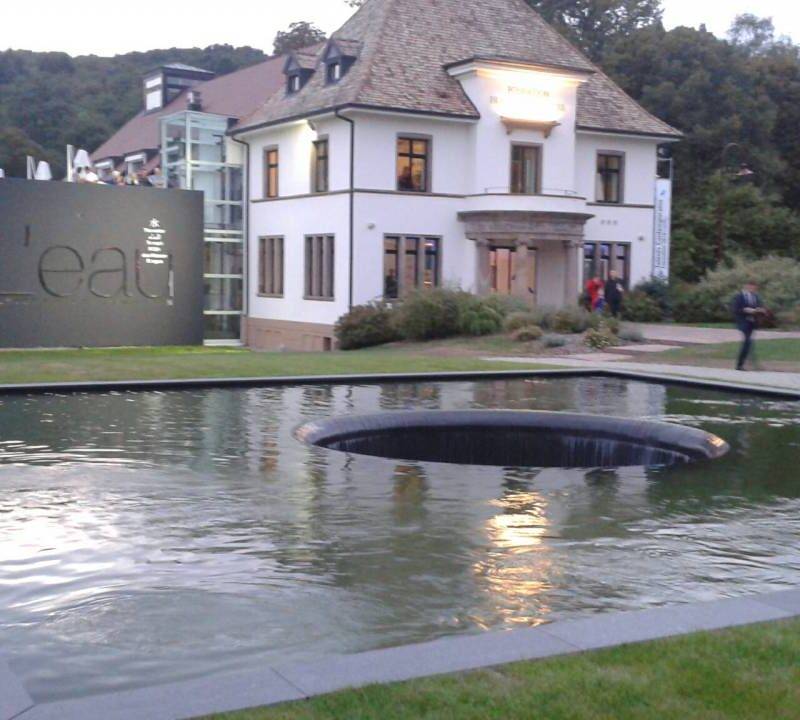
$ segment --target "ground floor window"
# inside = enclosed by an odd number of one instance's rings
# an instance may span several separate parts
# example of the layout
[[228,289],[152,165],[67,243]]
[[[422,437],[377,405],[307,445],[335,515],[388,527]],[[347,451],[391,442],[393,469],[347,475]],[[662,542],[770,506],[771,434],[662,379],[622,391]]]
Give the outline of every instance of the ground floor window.
[[283,295],[284,277],[284,237],[261,237],[259,241],[259,295],[279,297]]
[[396,299],[415,290],[436,287],[440,285],[441,271],[441,238],[435,237],[389,235],[384,238],[384,298],[389,299]]
[[305,236],[305,297],[309,299],[323,299],[327,300],[334,299],[334,278],[335,240],[333,235]]
[[608,279],[609,272],[614,270],[622,280],[624,287],[628,287],[630,272],[630,259],[631,247],[629,243],[606,243],[586,242],[584,246],[584,280],[599,276],[603,280]]

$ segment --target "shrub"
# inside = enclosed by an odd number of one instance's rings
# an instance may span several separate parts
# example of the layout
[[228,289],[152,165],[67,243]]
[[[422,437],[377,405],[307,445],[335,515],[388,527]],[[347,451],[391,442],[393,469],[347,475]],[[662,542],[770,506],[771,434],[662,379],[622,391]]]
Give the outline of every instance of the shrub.
[[445,288],[431,290],[419,291],[412,294],[403,301],[396,312],[396,326],[403,338],[411,340],[425,340],[455,336],[459,333],[462,308],[471,296],[463,291]]
[[722,322],[731,320],[730,302],[733,295],[726,297],[721,293],[706,286],[699,284],[694,286],[684,286],[675,301],[673,315],[675,321],[681,323]]
[[651,278],[638,284],[632,291],[642,293],[656,303],[661,312],[661,318],[671,318],[675,296],[675,287],[662,278],[652,277]]
[[565,307],[556,311],[552,319],[549,324],[551,329],[555,332],[577,334],[584,332],[589,327],[592,322],[592,314],[582,308],[576,307]]
[[637,288],[625,296],[624,302],[622,308],[622,315],[625,320],[636,322],[657,322],[665,319],[665,314],[657,300],[642,290]]
[[504,318],[513,314],[530,311],[530,306],[518,297],[507,295],[494,294],[483,298],[483,303],[497,312]]
[[606,326],[613,334],[618,336],[621,330],[621,324],[620,320],[612,316],[607,316],[603,319]]
[[618,334],[620,329],[620,321],[616,318],[608,314],[593,312],[595,313],[587,313],[586,318],[586,329],[600,329],[603,327],[607,327],[613,334]]
[[512,339],[516,342],[524,343],[529,342],[533,342],[543,337],[543,330],[538,326],[530,325],[528,326],[520,327],[513,332]]
[[549,306],[537,306],[529,310],[530,316],[534,324],[546,329],[552,329],[554,319],[557,309]]
[[645,338],[641,331],[636,328],[621,328],[617,334],[619,339],[626,342],[637,343],[644,342]]
[[547,334],[542,337],[541,341],[543,346],[547,348],[553,348],[562,347],[567,344],[567,339],[563,335],[551,334]]
[[732,266],[710,271],[697,285],[676,287],[674,310],[674,319],[680,322],[724,322],[732,320],[730,305],[734,295],[749,278],[759,283],[759,292],[766,306],[774,312],[779,320],[793,311],[800,303],[800,261],[789,258],[772,256],[752,261],[742,258],[736,258]]
[[351,350],[379,345],[395,341],[400,339],[394,323],[394,314],[391,308],[383,303],[374,303],[355,307],[339,319],[335,327],[335,334],[338,340],[339,346],[342,350]]
[[476,299],[476,301],[465,306],[460,313],[459,325],[459,329],[462,335],[477,336],[486,335],[499,332],[503,324],[502,316],[488,304]]
[[513,312],[506,317],[504,323],[504,329],[508,332],[512,333],[521,328],[536,325],[538,325],[537,320],[541,318],[535,313],[530,311],[524,312]]
[[779,327],[796,328],[800,328],[800,303],[791,309],[780,311],[776,314],[776,321]]
[[590,328],[586,333],[584,337],[584,344],[591,348],[599,350],[614,346],[618,344],[617,336],[605,325],[597,329]]

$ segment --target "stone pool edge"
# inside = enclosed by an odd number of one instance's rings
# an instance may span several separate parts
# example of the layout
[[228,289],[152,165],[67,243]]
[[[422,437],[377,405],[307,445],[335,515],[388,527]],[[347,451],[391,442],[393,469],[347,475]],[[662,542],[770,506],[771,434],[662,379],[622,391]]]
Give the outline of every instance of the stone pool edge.
[[360,383],[472,380],[492,380],[538,378],[608,377],[724,391],[790,400],[800,400],[800,391],[787,388],[777,388],[756,384],[696,378],[680,375],[606,368],[561,368],[563,369],[520,370],[395,373],[227,378],[204,378],[42,383],[0,384],[0,394],[32,394],[89,392],[165,390],[207,388],[258,387],[302,385],[336,385]]
[[[800,617],[800,587],[775,592],[565,620],[533,628],[444,638],[424,643],[325,658],[308,663],[282,665],[73,700],[34,705],[26,693],[17,707],[0,704],[0,720],[190,720],[204,715],[279,704],[378,683],[399,682],[438,675],[483,669],[509,663],[547,658],[707,631]],[[8,688],[14,693],[24,692],[20,680],[0,666],[0,699]]]

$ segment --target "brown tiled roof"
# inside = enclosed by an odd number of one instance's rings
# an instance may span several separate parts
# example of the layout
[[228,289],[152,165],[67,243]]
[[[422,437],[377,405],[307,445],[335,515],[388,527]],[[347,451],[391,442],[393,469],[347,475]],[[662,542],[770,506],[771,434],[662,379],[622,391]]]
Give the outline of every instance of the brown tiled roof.
[[[201,92],[203,111],[238,119],[247,116],[279,87],[284,85],[283,66],[284,58],[274,57],[263,62],[199,84],[193,88]],[[141,112],[128,122],[91,155],[94,160],[123,156],[141,150],[156,150],[160,145],[160,118],[187,109],[187,93],[183,93],[162,109],[149,113]]]
[[[447,73],[446,66],[472,58],[487,58],[521,62],[596,74],[598,69],[522,0],[368,0],[361,8],[333,37],[348,47],[360,43],[359,58],[339,84],[327,85],[321,66],[301,91],[290,95],[281,87],[260,107],[240,122],[236,130],[263,126],[344,106],[364,106],[472,118],[480,116],[458,81]],[[578,115],[580,125],[619,131],[679,135],[676,131],[652,116],[626,95],[606,76],[599,73],[580,91]]]
[[683,136],[680,132],[644,109],[621,89],[617,84],[600,70],[579,87],[578,95],[576,123],[578,128],[611,131],[623,133],[660,135],[677,138]]

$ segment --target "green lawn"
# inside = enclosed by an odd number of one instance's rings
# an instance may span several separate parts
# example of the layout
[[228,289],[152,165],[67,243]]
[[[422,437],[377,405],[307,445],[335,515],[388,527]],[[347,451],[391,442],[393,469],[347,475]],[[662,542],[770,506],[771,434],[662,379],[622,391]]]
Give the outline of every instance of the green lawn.
[[[713,361],[726,361],[734,363],[740,348],[740,343],[722,343],[710,345],[697,345],[660,353],[652,360],[662,362],[685,362],[700,365],[717,364]],[[756,355],[759,362],[766,363],[790,363],[797,364],[800,370],[800,339],[756,340]]]
[[503,370],[547,367],[535,364],[510,367],[501,363],[488,362],[472,356],[443,356],[423,353],[415,347],[366,350],[343,353],[257,353],[245,349],[177,347],[157,348],[9,351],[0,352],[0,384],[48,382],[177,379],[196,378],[252,377],[384,373]]
[[800,715],[800,620],[695,635],[538,662],[514,664],[491,670],[343,692],[308,701],[265,709],[213,716],[217,720],[673,720],[796,720]]

